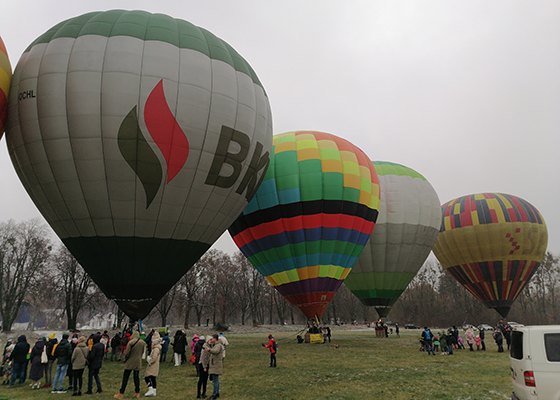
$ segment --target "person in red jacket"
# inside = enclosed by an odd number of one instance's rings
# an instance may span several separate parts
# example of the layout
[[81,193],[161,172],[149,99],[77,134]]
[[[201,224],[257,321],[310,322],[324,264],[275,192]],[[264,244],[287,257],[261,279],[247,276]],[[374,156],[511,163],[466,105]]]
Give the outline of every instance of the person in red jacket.
[[269,340],[267,344],[262,343],[262,346],[269,349],[270,353],[270,367],[276,367],[276,362],[277,344],[273,336],[269,334],[268,338]]

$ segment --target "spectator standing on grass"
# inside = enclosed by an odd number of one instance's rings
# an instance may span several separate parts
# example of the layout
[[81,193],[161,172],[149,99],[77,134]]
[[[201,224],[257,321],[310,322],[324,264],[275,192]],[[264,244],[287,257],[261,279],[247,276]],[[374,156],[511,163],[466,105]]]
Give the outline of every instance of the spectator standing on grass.
[[482,328],[479,333],[480,338],[481,350],[484,351],[486,350],[485,341],[485,330],[486,329]]
[[205,342],[205,337],[201,335],[198,339],[194,348],[195,363],[194,364],[197,369],[197,373],[196,376],[200,378],[201,369],[200,365],[200,360],[203,346]]
[[451,329],[452,339],[452,345],[453,345],[455,349],[459,349],[459,333],[458,329],[454,324]]
[[477,352],[478,351],[480,351],[481,343],[480,335],[476,335],[475,338],[475,343]]
[[395,323],[395,332],[398,338],[399,336],[400,338],[400,332],[398,323]]
[[262,343],[262,346],[269,349],[270,355],[270,363],[269,367],[276,367],[276,362],[277,344],[273,336],[272,335],[268,335],[268,344]]
[[425,326],[421,336],[422,338],[424,349],[427,353],[428,355],[432,354],[435,355],[435,353],[433,349],[433,335],[430,329],[429,328]]
[[159,332],[153,331],[151,339],[151,347],[150,354],[147,358],[147,366],[145,376],[145,381],[148,386],[148,390],[145,394],[145,397],[156,397],[157,393],[157,378],[159,374],[160,359],[161,353],[161,338]]
[[210,354],[208,350],[204,348],[205,341],[205,337],[201,336],[196,346],[200,346],[200,358],[197,365],[199,366],[199,372],[197,386],[197,399],[206,397],[207,384],[208,378],[208,370],[209,366]]
[[163,337],[162,340],[162,346],[161,353],[160,362],[165,362],[166,360],[166,356],[169,348],[170,340],[168,332],[165,332]]
[[77,341],[76,347],[74,348],[71,359],[72,363],[73,375],[72,373],[73,381],[72,385],[73,389],[73,392],[72,396],[80,396],[82,395],[81,391],[83,383],[83,373],[86,366],[89,352],[89,349],[87,345],[85,336],[80,336]]
[[46,338],[40,338],[33,347],[31,351],[31,366],[29,376],[33,383],[31,386],[32,389],[39,389],[41,385],[40,382],[43,376],[47,363],[42,363],[43,354],[44,352],[44,357],[47,358],[46,349]]
[[117,332],[113,338],[112,338],[110,343],[111,349],[111,355],[110,360],[112,361],[116,360],[120,360],[120,351],[121,333]]
[[195,361],[194,361],[193,365],[195,369],[196,375],[198,377],[199,372],[196,360],[195,348],[197,343],[199,340],[199,336],[196,334],[194,334],[191,340],[190,351],[191,349],[191,359],[190,357],[191,363],[194,356]]
[[104,345],[104,358],[107,359],[110,343],[110,337],[107,330],[105,330],[101,336],[100,342]]
[[227,357],[226,356],[226,350],[229,345],[229,342],[225,336],[223,332],[220,332],[218,338],[218,339],[223,346],[223,358]]
[[495,342],[498,348],[498,352],[504,352],[503,345],[503,335],[501,329],[498,328],[500,327],[496,327],[496,328],[493,335]]
[[10,386],[13,386],[16,382],[17,379],[21,385],[25,382],[25,368],[27,359],[27,355],[29,352],[30,346],[26,339],[26,335],[22,335],[18,337],[17,342],[14,348],[11,353],[9,358],[12,362],[12,371],[10,381]]
[[433,348],[434,352],[438,352],[440,348],[440,341],[439,336],[435,335],[433,338]]
[[45,383],[44,387],[51,387],[52,383],[52,373],[53,365],[56,359],[53,353],[54,348],[58,343],[55,333],[51,333],[48,337],[48,340],[46,344],[46,349],[48,360],[45,370]]
[[441,354],[445,355],[446,354],[448,353],[447,344],[447,336],[444,331],[441,331],[439,335],[440,346],[441,350]]
[[67,393],[64,390],[64,380],[66,376],[71,360],[72,354],[72,347],[69,341],[68,342],[69,334],[64,333],[61,340],[54,349],[54,355],[56,359],[57,364],[53,380],[52,389],[51,393]]
[[102,393],[102,386],[101,381],[99,375],[102,365],[105,354],[105,345],[101,342],[102,338],[98,333],[92,337],[93,343],[92,349],[89,354],[88,361],[88,379],[87,394],[93,394],[93,379],[96,383],[96,393]]
[[183,361],[183,355],[185,354],[186,350],[187,343],[185,334],[183,334],[182,330],[178,330],[174,336],[173,343],[172,342],[174,354],[174,366],[177,367],[181,365]]
[[212,400],[219,398],[220,394],[220,377],[223,373],[224,346],[219,339],[219,335],[214,334],[204,346],[204,347],[210,354],[208,372],[210,380],[213,382],[213,395],[209,398]]
[[475,341],[475,337],[473,328],[469,326],[466,331],[465,335],[466,341],[469,347],[470,352],[471,351],[474,351],[473,346]]
[[114,399],[123,399],[131,372],[133,375],[133,379],[135,387],[134,392],[134,398],[140,398],[140,379],[139,374],[142,364],[142,355],[144,352],[146,345],[144,341],[140,339],[140,334],[136,331],[132,335],[123,354],[124,355],[125,363],[123,374],[121,387],[118,392],[114,395]]

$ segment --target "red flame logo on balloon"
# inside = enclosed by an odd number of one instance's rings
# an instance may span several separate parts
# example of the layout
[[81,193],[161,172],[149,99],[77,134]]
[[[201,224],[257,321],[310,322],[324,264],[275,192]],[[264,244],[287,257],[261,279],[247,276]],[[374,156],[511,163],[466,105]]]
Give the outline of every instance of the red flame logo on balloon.
[[[184,132],[173,115],[166,100],[162,81],[161,79],[148,96],[144,109],[144,119],[148,132],[160,151],[166,163],[167,171],[167,183],[171,182],[180,171],[188,159],[189,151],[189,143]],[[143,186],[146,196],[146,209],[150,206],[160,188],[164,171],[162,166],[156,154],[145,138],[138,124],[137,108],[135,105],[120,125],[118,136],[118,145],[123,157],[136,174]]]

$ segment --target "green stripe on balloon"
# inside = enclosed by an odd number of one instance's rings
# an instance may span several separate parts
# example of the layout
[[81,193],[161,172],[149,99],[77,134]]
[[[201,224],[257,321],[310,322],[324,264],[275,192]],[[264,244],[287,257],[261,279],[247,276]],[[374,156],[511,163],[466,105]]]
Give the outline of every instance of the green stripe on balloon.
[[252,263],[256,267],[266,264],[271,260],[286,259],[290,259],[294,257],[307,257],[311,254],[331,253],[344,255],[352,257],[358,257],[363,249],[363,245],[352,245],[345,241],[327,240],[319,240],[315,241],[302,242],[295,244],[291,244],[262,251],[248,258]]
[[33,42],[26,50],[26,52],[35,45],[49,42],[57,38],[76,38],[87,35],[95,35],[107,37],[127,36],[146,41],[159,41],[168,43],[182,49],[188,49],[200,52],[213,59],[225,62],[230,65],[237,71],[248,75],[254,83],[264,89],[255,72],[243,57],[228,44],[211,33],[188,22],[161,14],[153,14],[142,11],[111,10],[111,11],[88,13],[62,22],[50,29]]
[[407,176],[420,179],[426,181],[426,178],[424,176],[412,169],[399,164],[383,161],[374,161],[374,165],[379,177],[380,176],[390,175],[403,176]]
[[119,149],[123,157],[138,177],[143,186],[146,196],[146,209],[150,206],[158,191],[162,180],[162,167],[160,162],[155,153],[145,139],[138,124],[137,113],[137,107],[135,106],[124,119],[118,131],[118,143]]

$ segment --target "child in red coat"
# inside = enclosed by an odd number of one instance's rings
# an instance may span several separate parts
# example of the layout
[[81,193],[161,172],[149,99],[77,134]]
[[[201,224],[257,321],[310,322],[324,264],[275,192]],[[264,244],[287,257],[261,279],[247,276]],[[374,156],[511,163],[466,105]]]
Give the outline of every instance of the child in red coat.
[[267,344],[262,343],[262,346],[269,349],[270,353],[270,367],[276,367],[276,361],[277,345],[275,340],[273,336],[269,334],[268,338],[269,340]]

